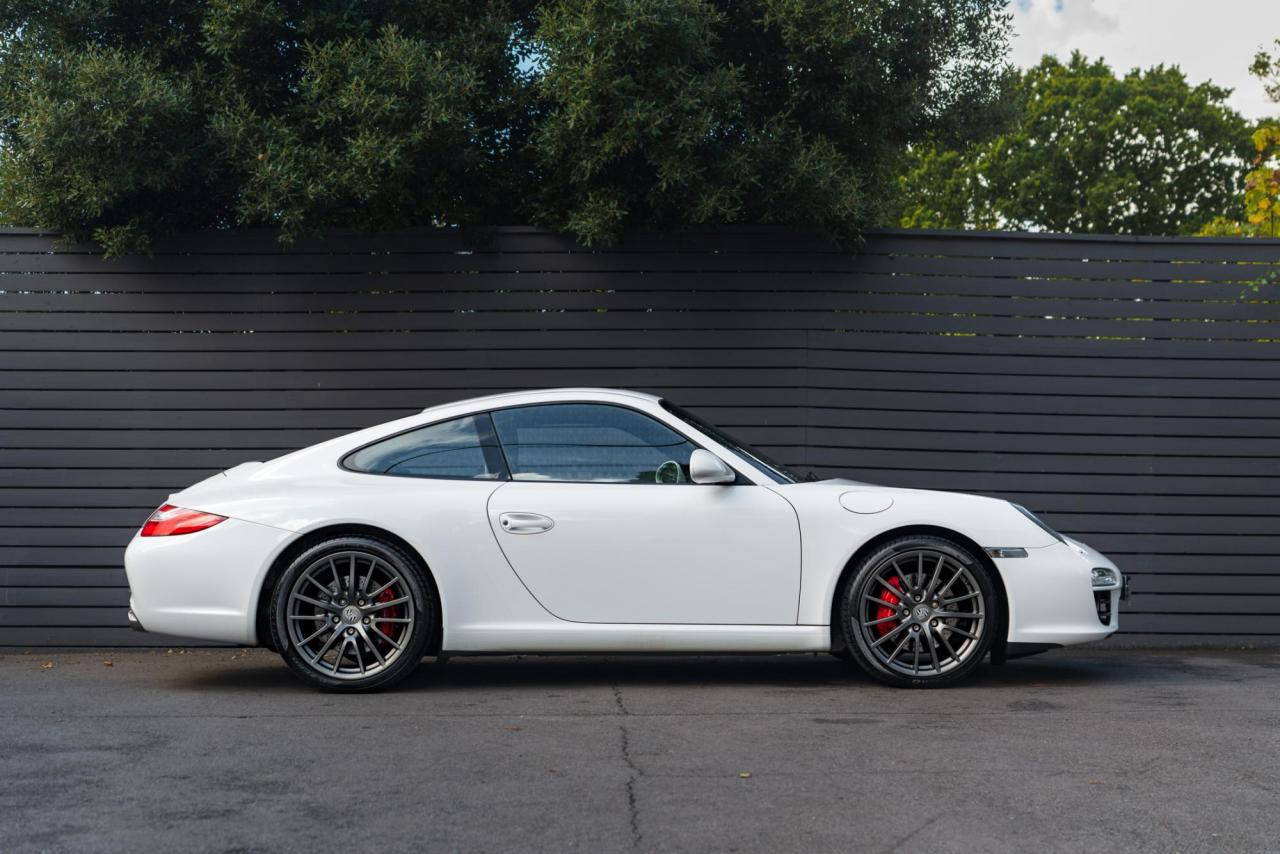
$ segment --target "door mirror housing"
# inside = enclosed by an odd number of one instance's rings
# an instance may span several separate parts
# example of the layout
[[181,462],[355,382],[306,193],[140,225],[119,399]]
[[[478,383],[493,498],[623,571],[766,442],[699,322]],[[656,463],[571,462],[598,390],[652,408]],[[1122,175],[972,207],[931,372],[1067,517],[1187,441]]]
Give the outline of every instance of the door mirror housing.
[[703,449],[697,449],[692,452],[689,463],[690,477],[695,484],[726,484],[735,482],[738,476],[728,465],[710,451]]

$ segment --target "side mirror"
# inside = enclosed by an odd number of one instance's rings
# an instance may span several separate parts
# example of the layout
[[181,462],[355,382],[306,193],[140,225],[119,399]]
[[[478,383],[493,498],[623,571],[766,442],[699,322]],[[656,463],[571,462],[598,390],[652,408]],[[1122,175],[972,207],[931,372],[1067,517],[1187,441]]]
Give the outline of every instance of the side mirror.
[[704,449],[695,449],[691,455],[689,464],[690,476],[692,481],[697,484],[720,484],[733,483],[737,477],[735,472],[719,458],[709,451]]

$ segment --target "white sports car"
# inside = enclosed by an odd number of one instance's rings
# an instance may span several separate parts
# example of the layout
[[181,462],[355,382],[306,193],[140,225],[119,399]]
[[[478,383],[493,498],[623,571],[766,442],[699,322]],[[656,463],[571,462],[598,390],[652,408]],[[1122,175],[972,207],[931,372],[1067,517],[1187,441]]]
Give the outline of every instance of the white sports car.
[[1106,637],[1116,631],[1125,578],[1106,556],[1055,532],[1019,505],[988,497],[884,487],[845,480],[804,481],[753,449],[658,396],[616,390],[564,389],[495,395],[427,409],[420,414],[343,436],[267,462],[244,463],[175,494],[145,522],[124,555],[131,591],[130,620],[139,629],[244,645],[269,645],[304,679],[325,690],[356,691],[387,687],[409,673],[424,656],[474,653],[831,652],[850,659],[878,680],[903,687],[949,686],[969,674],[989,652],[993,661]]

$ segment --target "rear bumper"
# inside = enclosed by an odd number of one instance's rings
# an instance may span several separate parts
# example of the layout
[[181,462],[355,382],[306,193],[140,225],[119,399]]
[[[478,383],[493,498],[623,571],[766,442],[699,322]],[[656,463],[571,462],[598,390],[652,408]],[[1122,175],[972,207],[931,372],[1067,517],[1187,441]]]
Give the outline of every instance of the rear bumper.
[[187,535],[143,538],[135,536],[125,552],[125,566],[130,588],[130,625],[141,630],[204,640],[250,645],[257,644],[256,617],[258,598],[265,573],[280,550],[294,535],[288,531],[235,519],[231,519],[206,530]]

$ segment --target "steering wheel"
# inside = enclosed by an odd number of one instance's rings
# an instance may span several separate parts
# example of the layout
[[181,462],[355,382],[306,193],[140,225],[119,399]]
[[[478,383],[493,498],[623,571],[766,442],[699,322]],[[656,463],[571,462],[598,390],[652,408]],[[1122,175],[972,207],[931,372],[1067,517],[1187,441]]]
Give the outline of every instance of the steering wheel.
[[675,461],[669,460],[660,465],[655,472],[655,482],[659,484],[677,484],[685,482],[684,474],[680,464]]

